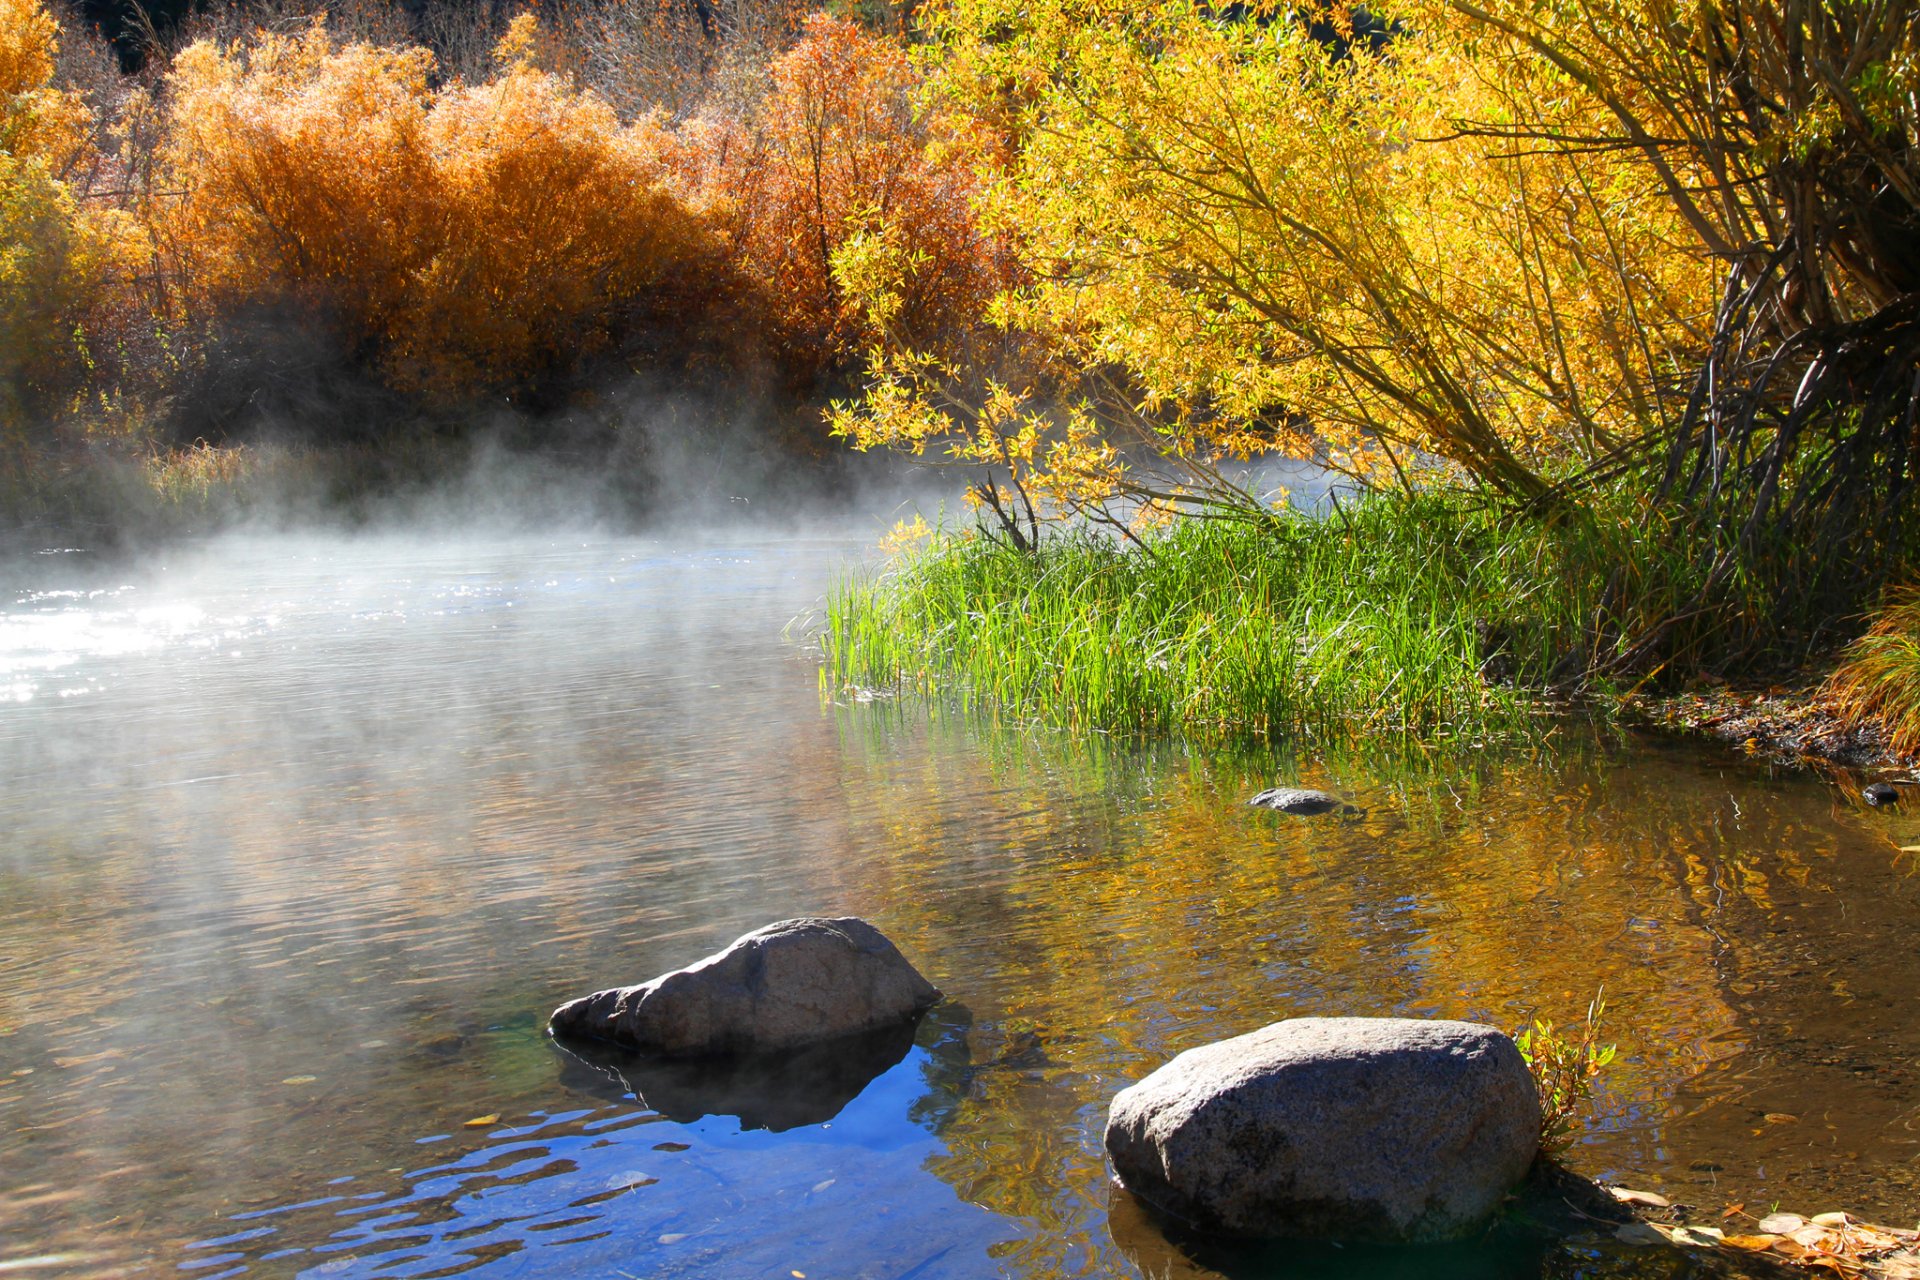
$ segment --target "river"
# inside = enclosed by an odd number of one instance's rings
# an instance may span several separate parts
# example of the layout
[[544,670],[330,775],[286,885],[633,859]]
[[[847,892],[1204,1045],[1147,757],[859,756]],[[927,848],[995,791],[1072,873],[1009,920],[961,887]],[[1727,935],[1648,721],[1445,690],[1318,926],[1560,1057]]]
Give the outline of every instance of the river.
[[[1619,1055],[1570,1164],[1702,1207],[1846,1209],[1907,1224],[1920,1205],[1920,872],[1920,817],[1863,808],[1851,789],[1700,747],[1634,738],[1569,717],[1526,747],[1288,746],[1221,754],[1006,723],[950,706],[823,695],[808,620],[835,577],[862,563],[876,533],[731,530],[655,539],[596,534],[235,536],[109,564],[79,552],[22,557],[0,569],[0,807],[0,1276],[939,1277],[1706,1274],[1691,1261],[1588,1238],[1365,1257],[1296,1249],[1215,1256],[1171,1244],[1108,1184],[1099,1138],[1111,1094],[1182,1049],[1298,1014],[1377,1014],[1569,1021],[1602,989]],[[716,1114],[697,1080],[650,1079],[569,1053],[544,1036],[544,1015],[565,998],[683,965],[770,919],[817,912],[870,917],[947,993],[909,1049],[850,1099],[777,1083]],[[1287,819],[1242,803],[1275,782],[1328,787],[1365,809],[1359,818]]]

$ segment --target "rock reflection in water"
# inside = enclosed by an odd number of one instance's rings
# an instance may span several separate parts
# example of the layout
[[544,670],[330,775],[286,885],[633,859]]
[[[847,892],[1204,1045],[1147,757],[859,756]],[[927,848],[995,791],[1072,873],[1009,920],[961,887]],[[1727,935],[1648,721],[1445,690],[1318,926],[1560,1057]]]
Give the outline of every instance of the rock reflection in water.
[[916,1022],[826,1041],[775,1054],[722,1058],[666,1059],[641,1055],[604,1043],[574,1039],[554,1041],[561,1058],[559,1082],[563,1087],[616,1102],[631,1098],[674,1121],[689,1123],[711,1115],[737,1117],[742,1128],[777,1132],[830,1122],[876,1078],[903,1060],[915,1041]]
[[1324,1244],[1307,1241],[1235,1241],[1198,1235],[1152,1209],[1116,1183],[1109,1186],[1107,1227],[1115,1246],[1147,1280],[1348,1280],[1360,1275],[1370,1280],[1725,1280],[1730,1277],[1772,1274],[1763,1268],[1742,1271],[1729,1256],[1662,1245],[1628,1245],[1613,1238],[1613,1231],[1631,1217],[1590,1182],[1550,1165],[1539,1166],[1481,1238],[1447,1244],[1392,1247]]

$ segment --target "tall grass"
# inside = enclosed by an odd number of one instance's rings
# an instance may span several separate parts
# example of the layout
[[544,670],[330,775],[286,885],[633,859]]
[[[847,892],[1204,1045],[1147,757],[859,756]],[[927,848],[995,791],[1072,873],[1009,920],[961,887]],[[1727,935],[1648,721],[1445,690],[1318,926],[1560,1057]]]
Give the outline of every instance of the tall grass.
[[1184,520],[1133,547],[1089,531],[1061,534],[1028,555],[984,536],[946,535],[897,561],[883,574],[845,583],[831,596],[823,638],[831,678],[846,686],[891,686],[959,696],[1070,726],[1142,733],[1176,731],[1211,742],[1249,737],[1347,738],[1389,734],[1477,738],[1524,734],[1540,713],[1539,689],[1583,675],[1624,630],[1618,602],[1626,598],[1651,615],[1681,597],[1688,569],[1670,543],[1623,514],[1536,523],[1504,522],[1456,495],[1376,498],[1344,506],[1327,518],[1285,513],[1268,525]]
[[1877,723],[1886,730],[1890,748],[1899,755],[1920,754],[1920,594],[1909,588],[1888,602],[1865,633],[1848,648],[1826,682],[1823,692],[1832,699],[1840,715],[1854,723]]

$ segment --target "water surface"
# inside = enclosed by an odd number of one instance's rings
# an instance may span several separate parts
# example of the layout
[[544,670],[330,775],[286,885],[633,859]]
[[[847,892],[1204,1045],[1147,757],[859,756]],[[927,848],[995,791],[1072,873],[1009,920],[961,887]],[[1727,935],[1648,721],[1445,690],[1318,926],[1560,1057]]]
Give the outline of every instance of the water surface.
[[[888,702],[823,699],[803,617],[870,539],[735,533],[669,540],[600,537],[231,539],[129,567],[48,554],[0,571],[0,779],[0,1275],[1061,1277],[1083,1275],[1689,1275],[1697,1264],[1588,1239],[1508,1239],[1421,1255],[1225,1254],[1171,1242],[1108,1184],[1098,1138],[1111,1094],[1182,1049],[1298,1014],[1570,1019],[1603,987],[1622,1060],[1608,1073],[1604,1119],[1571,1162],[1702,1207],[1847,1208],[1908,1223],[1920,1209],[1920,875],[1920,819],[1859,808],[1841,788],[1692,747],[1628,740],[1569,719],[1540,746],[1436,753],[1398,745],[1206,755]],[[699,1089],[570,1054],[543,1036],[544,1014],[566,997],[687,963],[766,920],[806,913],[861,913],[885,928],[949,996],[852,1100],[779,1085],[766,1105],[704,1115]],[[1329,786],[1366,808],[1360,819],[1294,820],[1245,808],[1245,796],[1274,782]]]

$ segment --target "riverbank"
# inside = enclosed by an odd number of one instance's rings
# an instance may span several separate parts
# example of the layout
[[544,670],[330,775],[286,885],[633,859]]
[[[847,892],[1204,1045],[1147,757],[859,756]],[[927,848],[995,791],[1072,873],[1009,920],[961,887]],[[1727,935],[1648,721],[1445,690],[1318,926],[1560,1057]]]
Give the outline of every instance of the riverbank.
[[[1824,1274],[1902,1280],[1920,1279],[1920,1229],[1870,1223],[1845,1211],[1829,1210],[1808,1216],[1771,1207],[1732,1203],[1723,1207],[1687,1205],[1657,1194],[1613,1185],[1604,1189],[1631,1213],[1631,1220],[1612,1227],[1613,1238],[1624,1243],[1651,1246],[1666,1245],[1749,1260],[1762,1258],[1777,1265]],[[1603,1226],[1612,1224],[1612,1214],[1590,1214],[1576,1206],[1575,1211]]]
[[1665,695],[1634,697],[1619,705],[1621,714],[1630,722],[1689,738],[1708,740],[1776,763],[1840,767],[1876,777],[1889,775],[1910,776],[1920,758],[1896,750],[1886,729],[1878,723],[1854,719],[1826,689],[1823,675],[1805,673],[1786,683],[1747,686],[1713,685]]

